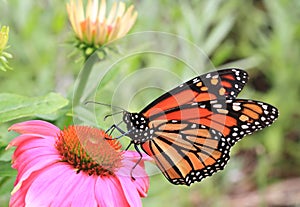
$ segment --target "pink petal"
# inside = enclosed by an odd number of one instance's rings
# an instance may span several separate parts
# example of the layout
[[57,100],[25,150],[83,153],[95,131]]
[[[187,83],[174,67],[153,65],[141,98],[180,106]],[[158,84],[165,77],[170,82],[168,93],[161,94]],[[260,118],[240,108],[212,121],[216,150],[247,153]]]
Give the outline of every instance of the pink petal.
[[127,177],[118,177],[124,193],[128,202],[130,206],[139,207],[139,206],[142,207],[142,203],[140,197],[140,196],[133,183],[131,178]]
[[140,161],[138,165],[135,164],[139,161],[137,160],[128,160],[124,159],[122,162],[123,166],[119,169],[118,170],[116,173],[118,176],[129,177],[131,177],[131,175],[135,178],[143,178],[148,177],[148,176],[145,170],[144,166],[144,162],[142,161]]
[[[76,173],[70,169],[72,168],[68,168],[65,164],[58,163],[49,166],[42,171],[40,171],[39,175],[37,175],[31,186],[30,186],[26,195],[25,202],[31,206],[31,207],[48,206],[56,199],[56,192],[61,189],[62,185],[62,184],[66,178],[66,173],[68,176],[68,172],[73,172],[74,174]],[[76,191],[76,188],[72,189]],[[75,179],[74,182],[77,184]]]
[[40,170],[50,165],[58,162],[58,156],[56,155],[51,155],[53,156],[46,155],[48,156],[42,156],[35,158],[37,159],[28,160],[28,162],[20,163],[19,166],[12,166],[18,170],[18,174],[16,180],[16,182],[21,182],[27,179],[32,173]]
[[120,206],[124,207],[129,206],[119,181],[118,181],[116,177],[112,176],[105,176],[101,177],[98,177],[95,188],[95,193],[99,206]]
[[[116,174],[121,178],[127,179],[127,178],[131,180],[135,187],[135,188],[139,193],[141,197],[146,197],[149,187],[149,178],[144,168],[139,164],[133,170],[134,165],[136,164],[136,161],[129,161],[123,160],[123,165],[118,171]],[[132,172],[132,176],[133,176],[135,180],[134,181],[131,177],[131,170]]]
[[35,178],[39,173],[40,172],[33,172],[28,179],[24,180],[24,182],[20,183],[18,183],[18,186],[15,186],[14,190],[13,190],[9,205],[10,207],[14,207],[16,206],[21,207],[25,205],[25,197],[29,187],[30,187]]
[[92,176],[90,176],[84,172],[82,172],[77,176],[82,176],[84,182],[79,186],[77,186],[76,190],[76,194],[74,194],[74,195],[71,206],[74,207],[81,207],[85,206],[92,207],[97,207],[97,204],[95,196],[95,189],[96,177]]
[[[21,155],[28,151],[30,151],[29,152],[34,150],[39,151],[40,156],[41,155],[45,154],[59,154],[58,150],[56,149],[54,145],[44,144],[38,142],[40,141],[35,141],[37,142],[33,142],[26,144],[28,145],[22,145],[16,148],[14,155],[16,157]],[[40,146],[36,145],[39,144]]]
[[10,127],[9,130],[12,130],[17,132],[21,134],[36,134],[48,136],[56,136],[60,131],[60,129],[50,123],[44,121],[36,120],[30,120],[32,121],[28,121],[15,124]]
[[[16,149],[13,156],[13,160],[17,158],[25,152],[33,150],[37,150],[40,151],[40,154],[58,154],[58,152],[56,148],[55,147],[55,143],[52,141],[47,140],[39,138],[35,139],[32,138],[32,136],[25,135],[21,135],[19,136],[22,140],[23,138],[26,139],[27,137],[27,140],[19,144]],[[35,154],[30,155],[36,157],[37,155]]]
[[[56,162],[58,159],[59,161],[61,156],[56,152],[54,152],[48,149],[48,148],[43,147],[41,148],[36,148],[26,151],[21,152],[23,153],[16,153],[15,152],[14,157],[16,157],[13,161],[13,167],[18,169],[23,163],[28,162],[29,162],[34,159],[44,159],[48,156],[52,158],[56,158],[52,160]],[[45,149],[44,150],[44,151],[41,150]]]
[[[136,160],[136,161],[140,159],[140,155],[137,151],[133,151],[127,150],[128,151],[124,151],[123,155],[124,159]],[[148,155],[144,153],[140,153],[142,154],[142,160],[145,161],[153,161],[153,159]]]
[[147,197],[147,193],[149,188],[149,178],[147,177],[142,178],[140,177],[141,178],[136,178],[133,182],[133,183],[135,186],[138,192],[141,197]]
[[[60,176],[61,181],[58,180],[57,185],[58,185],[55,199],[51,202],[51,207],[70,207],[73,199],[77,193],[77,187],[82,185],[84,181],[84,176],[82,176],[80,172],[78,175],[71,166],[65,165],[64,166],[65,169],[61,169],[64,171],[64,175]],[[90,198],[93,199],[95,198]]]
[[[149,178],[144,168],[144,159],[146,160],[153,161],[153,159],[147,155],[143,154],[143,158],[137,166],[135,166],[138,161],[140,156],[139,153],[132,151],[127,151],[123,154],[127,154],[124,156],[123,165],[118,171],[116,174],[121,178],[129,178],[132,182],[142,198],[147,196],[147,194],[149,186]],[[136,179],[134,180],[131,179],[131,172],[132,170],[132,176]]]
[[[29,142],[36,141],[40,141],[45,144],[42,145],[54,145],[55,141],[56,141],[54,137],[45,136],[33,134],[23,134],[15,138],[11,141],[10,142],[6,149],[8,149],[12,147],[12,146],[16,146],[25,145]],[[38,144],[37,146],[39,146]]]

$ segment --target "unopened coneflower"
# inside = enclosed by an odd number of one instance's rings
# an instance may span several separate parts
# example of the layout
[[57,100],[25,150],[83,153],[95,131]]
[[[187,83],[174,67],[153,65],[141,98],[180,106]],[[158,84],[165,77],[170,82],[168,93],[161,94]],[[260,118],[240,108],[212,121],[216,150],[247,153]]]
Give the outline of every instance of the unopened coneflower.
[[149,186],[149,179],[144,169],[144,161],[152,159],[144,154],[141,161],[133,170],[133,168],[141,156],[135,151],[122,151],[120,143],[115,139],[113,139],[103,131],[99,129],[86,126],[70,126],[62,130],[51,124],[44,121],[34,120],[15,124],[8,129],[20,133],[20,135],[10,142],[8,148],[15,146],[16,148],[13,155],[13,163],[12,167],[18,171],[14,189],[13,189],[10,202],[10,206],[15,207],[31,206],[74,207],[78,207],[87,206],[92,207],[121,206],[142,206],[140,197],[145,197]]
[[7,69],[11,69],[11,68],[8,64],[8,59],[13,57],[12,56],[10,53],[3,51],[7,48],[8,48],[7,44],[9,36],[9,27],[5,26],[1,26],[3,27],[0,27],[0,70],[6,71]]
[[132,5],[127,8],[124,2],[114,2],[109,12],[107,8],[106,0],[88,0],[86,7],[84,7],[82,0],[70,0],[67,4],[67,9],[70,22],[77,38],[76,45],[79,49],[83,50],[85,55],[87,57],[99,48],[103,48],[104,45],[112,41],[120,38],[126,35],[135,23],[137,17],[137,13]]

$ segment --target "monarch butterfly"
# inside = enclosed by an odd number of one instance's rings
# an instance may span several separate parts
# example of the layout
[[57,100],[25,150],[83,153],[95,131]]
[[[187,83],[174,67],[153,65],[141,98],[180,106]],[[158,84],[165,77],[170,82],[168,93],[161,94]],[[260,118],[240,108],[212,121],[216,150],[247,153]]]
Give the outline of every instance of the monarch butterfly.
[[174,184],[190,185],[195,182],[199,182],[204,178],[224,168],[230,157],[229,154],[231,147],[244,136],[271,125],[278,118],[278,110],[269,104],[254,100],[240,99],[235,99],[248,80],[248,74],[244,70],[233,68],[210,72],[194,78],[184,83],[164,94],[155,100],[138,113],[123,112],[123,120],[127,127],[127,132],[125,132],[115,125],[111,128],[117,128],[125,135],[131,138],[131,142],[138,151],[138,145],[150,156],[154,159],[158,167],[169,181]]

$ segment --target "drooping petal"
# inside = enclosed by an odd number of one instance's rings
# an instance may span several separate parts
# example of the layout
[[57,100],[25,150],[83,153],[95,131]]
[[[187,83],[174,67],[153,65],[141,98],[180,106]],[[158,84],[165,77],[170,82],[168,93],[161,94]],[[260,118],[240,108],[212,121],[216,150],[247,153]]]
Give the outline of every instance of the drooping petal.
[[77,186],[76,193],[73,198],[71,206],[74,207],[79,207],[86,206],[93,207],[97,207],[97,203],[95,199],[95,185],[96,179],[94,176],[90,176],[83,172],[82,172],[77,175],[80,176],[81,176],[83,180],[83,183],[79,186]]
[[33,159],[22,162],[21,161],[19,165],[13,165],[14,168],[18,170],[18,174],[16,180],[16,182],[22,182],[28,178],[32,173],[40,170],[52,164],[57,162],[57,155],[52,155],[54,156],[42,156],[36,159]]
[[[133,151],[127,150],[128,151],[124,151],[123,157],[125,158],[123,159],[130,160],[138,160],[140,159],[140,155],[137,151]],[[153,161],[153,159],[151,157],[144,153],[140,153],[142,154],[142,160],[145,161]]]
[[118,177],[124,193],[128,203],[129,203],[130,206],[138,207],[142,207],[142,203],[140,197],[140,196],[133,183],[131,177]]
[[16,145],[17,147],[13,155],[13,163],[17,165],[18,160],[22,160],[20,161],[23,162],[29,159],[29,160],[33,159],[37,159],[41,156],[48,155],[58,155],[58,153],[54,146],[54,141],[44,139],[26,134],[19,136],[11,142],[14,146]]
[[84,181],[84,177],[79,174],[76,173],[72,167],[68,165],[67,165],[62,166],[66,169],[61,169],[65,172],[64,173],[60,178],[61,179],[57,180],[58,184],[56,194],[55,200],[51,203],[51,207],[68,207],[71,205],[72,201],[76,194],[77,187],[82,185]]
[[[140,164],[136,165],[140,158],[140,154],[138,152],[134,151],[125,151],[123,155],[124,160],[123,161],[123,166],[118,170],[117,174],[120,179],[123,179],[130,180],[134,186],[134,189],[136,189],[141,197],[146,197],[149,186],[149,178],[144,168],[144,162],[145,160],[149,161],[153,161],[153,159],[149,156],[144,153],[142,153],[142,160],[138,163]],[[131,177],[132,175],[135,180],[134,179],[133,181]]]
[[15,124],[10,127],[9,130],[12,130],[17,132],[21,134],[34,134],[46,136],[55,136],[59,133],[60,129],[57,127],[47,122],[38,120],[30,120],[32,121],[27,121]]
[[113,177],[98,177],[95,188],[95,191],[96,199],[99,204],[99,206],[120,206],[125,207],[129,206],[126,198],[118,180],[116,177],[112,176]]
[[[42,146],[50,147],[54,148],[55,141],[54,137],[44,136],[41,135],[41,136],[34,134],[22,134],[14,139],[10,142],[6,149],[8,149],[12,147],[13,146],[19,146],[17,147],[25,146],[28,148],[35,147],[44,147]],[[26,146],[28,145],[30,145],[31,146]]]
[[39,172],[35,172],[31,174],[30,173],[30,177],[22,182],[17,183],[14,188],[12,192],[11,191],[11,196],[9,206],[12,207],[16,207],[14,206],[21,207],[25,206],[25,200],[26,194],[33,181],[35,180],[35,176],[39,174]]
[[[133,184],[135,189],[137,190],[141,197],[146,197],[147,195],[148,190],[149,186],[149,178],[143,166],[143,163],[140,164],[136,166],[135,165],[137,161],[133,161],[128,160],[124,161],[123,162],[123,166],[119,170],[117,173],[118,177],[121,179],[130,178]],[[131,177],[131,173],[132,175],[135,180],[132,180]],[[133,168],[134,166],[134,170]]]
[[11,143],[12,145],[17,147],[17,150],[21,152],[29,150],[35,148],[47,148],[47,151],[43,152],[46,154],[49,151],[53,152],[56,151],[55,144],[55,139],[53,136],[51,140],[50,137],[36,137],[36,135],[26,134],[24,134],[17,137],[17,138],[11,141]]
[[34,181],[32,183],[27,192],[25,200],[25,203],[32,207],[49,206],[55,198],[55,193],[58,188],[60,188],[61,183],[57,181],[59,181],[61,176],[64,177],[65,168],[64,164],[58,163],[46,167],[46,168],[40,171],[39,175],[36,176]]

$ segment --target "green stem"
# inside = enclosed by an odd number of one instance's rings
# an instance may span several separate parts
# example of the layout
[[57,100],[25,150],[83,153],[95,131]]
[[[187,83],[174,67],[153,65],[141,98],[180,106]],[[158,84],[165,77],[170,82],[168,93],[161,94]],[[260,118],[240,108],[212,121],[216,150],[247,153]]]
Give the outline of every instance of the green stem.
[[79,82],[76,88],[75,89],[73,97],[73,107],[75,107],[79,105],[80,104],[80,100],[82,96],[86,86],[92,69],[94,65],[99,59],[97,55],[91,55],[85,62],[84,67],[80,74],[79,75]]

